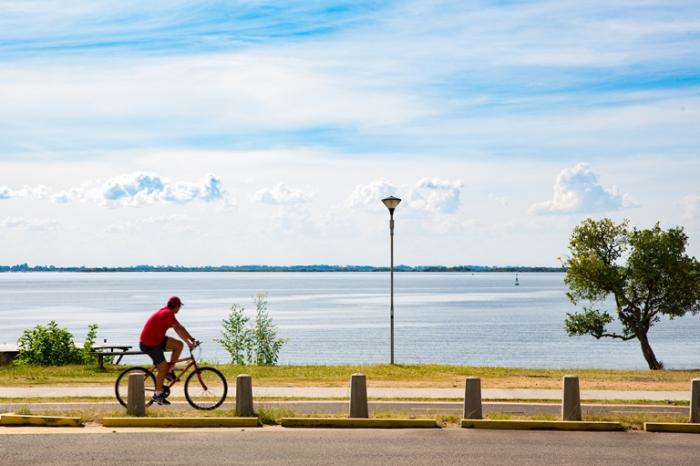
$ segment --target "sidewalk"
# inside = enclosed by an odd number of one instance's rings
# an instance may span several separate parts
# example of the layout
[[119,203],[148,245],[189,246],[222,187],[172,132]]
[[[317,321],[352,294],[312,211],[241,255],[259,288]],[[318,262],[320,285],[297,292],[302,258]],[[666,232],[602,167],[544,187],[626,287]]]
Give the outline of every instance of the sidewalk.
[[[60,386],[39,385],[35,386],[0,386],[0,398],[45,398],[68,397],[114,397],[114,387],[110,385],[76,386]],[[328,398],[347,399],[350,394],[349,387],[253,387],[254,397],[300,398],[321,399]],[[626,391],[604,390],[581,390],[581,400],[639,400],[662,401],[689,401],[691,394],[687,391]],[[376,388],[368,387],[368,397],[387,399],[417,398],[424,399],[464,399],[464,389],[460,388]],[[541,389],[482,389],[482,397],[485,401],[489,399],[510,400],[561,400],[561,390]],[[182,395],[182,385],[173,390],[175,395]],[[231,385],[228,392],[235,391]]]

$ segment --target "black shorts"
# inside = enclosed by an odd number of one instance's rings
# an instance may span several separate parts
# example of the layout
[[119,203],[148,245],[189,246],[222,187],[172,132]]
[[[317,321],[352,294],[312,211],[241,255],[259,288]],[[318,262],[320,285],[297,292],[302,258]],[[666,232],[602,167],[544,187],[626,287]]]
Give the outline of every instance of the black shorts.
[[166,360],[164,353],[167,344],[168,338],[166,335],[160,344],[161,345],[152,346],[148,346],[141,343],[139,344],[141,351],[149,355],[153,361],[154,365],[158,365]]

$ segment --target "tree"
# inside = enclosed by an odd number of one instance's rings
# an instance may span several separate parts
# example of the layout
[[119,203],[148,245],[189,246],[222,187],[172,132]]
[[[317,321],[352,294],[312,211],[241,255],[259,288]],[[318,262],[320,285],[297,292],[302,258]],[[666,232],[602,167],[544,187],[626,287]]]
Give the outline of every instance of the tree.
[[33,328],[24,330],[18,341],[19,354],[15,360],[16,364],[38,365],[47,366],[53,365],[57,366],[69,364],[88,364],[96,360],[89,353],[94,345],[98,328],[97,324],[89,324],[88,331],[82,350],[74,345],[74,337],[68,329],[58,327],[56,321],[51,321],[46,325],[37,325]]
[[253,330],[253,339],[254,343],[253,347],[255,356],[255,364],[260,365],[276,365],[278,360],[281,348],[286,343],[286,339],[277,337],[277,328],[273,323],[271,318],[267,310],[267,296],[264,294],[258,294],[255,298],[256,314],[255,326]]
[[230,355],[232,363],[238,365],[252,364],[261,365],[276,365],[279,358],[280,350],[287,340],[277,336],[277,328],[274,324],[267,310],[267,298],[265,294],[258,294],[254,299],[256,309],[255,322],[253,326],[249,326],[250,318],[245,315],[245,307],[233,303],[228,317],[223,322],[222,338],[214,340],[221,344]]
[[229,353],[232,363],[238,365],[244,365],[252,359],[251,353],[252,349],[253,337],[251,329],[247,326],[249,319],[244,313],[244,307],[236,304],[232,304],[229,315],[223,322],[222,339],[215,339],[216,342],[221,343],[225,350]]
[[[567,296],[574,305],[585,300],[591,306],[584,306],[583,312],[568,313],[564,324],[569,336],[589,334],[596,338],[613,338],[625,341],[635,339],[639,341],[645,359],[651,370],[663,369],[663,364],[657,360],[648,338],[649,329],[664,316],[671,318],[683,317],[686,313],[697,314],[700,310],[700,262],[685,253],[688,238],[681,227],[662,230],[658,223],[651,229],[629,229],[627,220],[619,224],[609,219],[595,220],[587,219],[574,229],[569,246],[571,257],[566,263],[567,269],[565,281],[569,289]],[[603,303],[610,296],[614,297],[615,316],[595,306]],[[621,331],[611,331],[608,327],[616,318],[621,326]]]

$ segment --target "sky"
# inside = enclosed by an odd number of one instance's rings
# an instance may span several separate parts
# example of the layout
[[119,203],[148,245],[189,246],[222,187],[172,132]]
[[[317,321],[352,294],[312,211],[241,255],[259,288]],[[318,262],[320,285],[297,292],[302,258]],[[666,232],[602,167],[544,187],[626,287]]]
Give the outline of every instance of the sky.
[[572,228],[586,218],[629,219],[632,226],[685,227],[690,255],[700,256],[700,6],[697,1],[348,1],[86,1],[0,0],[0,264],[109,265],[386,264],[389,258],[388,213],[380,199],[391,194],[403,199],[396,211],[396,263],[411,265],[458,264],[558,266],[566,255]]

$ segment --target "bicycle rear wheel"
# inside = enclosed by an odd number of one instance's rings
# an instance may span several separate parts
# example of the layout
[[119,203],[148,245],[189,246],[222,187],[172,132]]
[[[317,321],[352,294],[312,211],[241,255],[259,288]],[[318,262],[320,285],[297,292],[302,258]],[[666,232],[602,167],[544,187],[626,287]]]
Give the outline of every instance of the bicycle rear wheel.
[[211,410],[220,406],[224,401],[226,397],[228,388],[226,380],[223,374],[216,369],[209,367],[203,367],[197,369],[190,374],[186,380],[184,386],[184,390],[185,396],[190,405],[196,409],[205,410]]
[[147,406],[151,405],[153,401],[152,398],[155,391],[155,377],[153,373],[142,367],[131,367],[123,371],[117,378],[115,385],[115,390],[116,398],[122,406],[127,407],[128,399],[128,383],[129,375],[137,373],[144,375],[145,402]]

